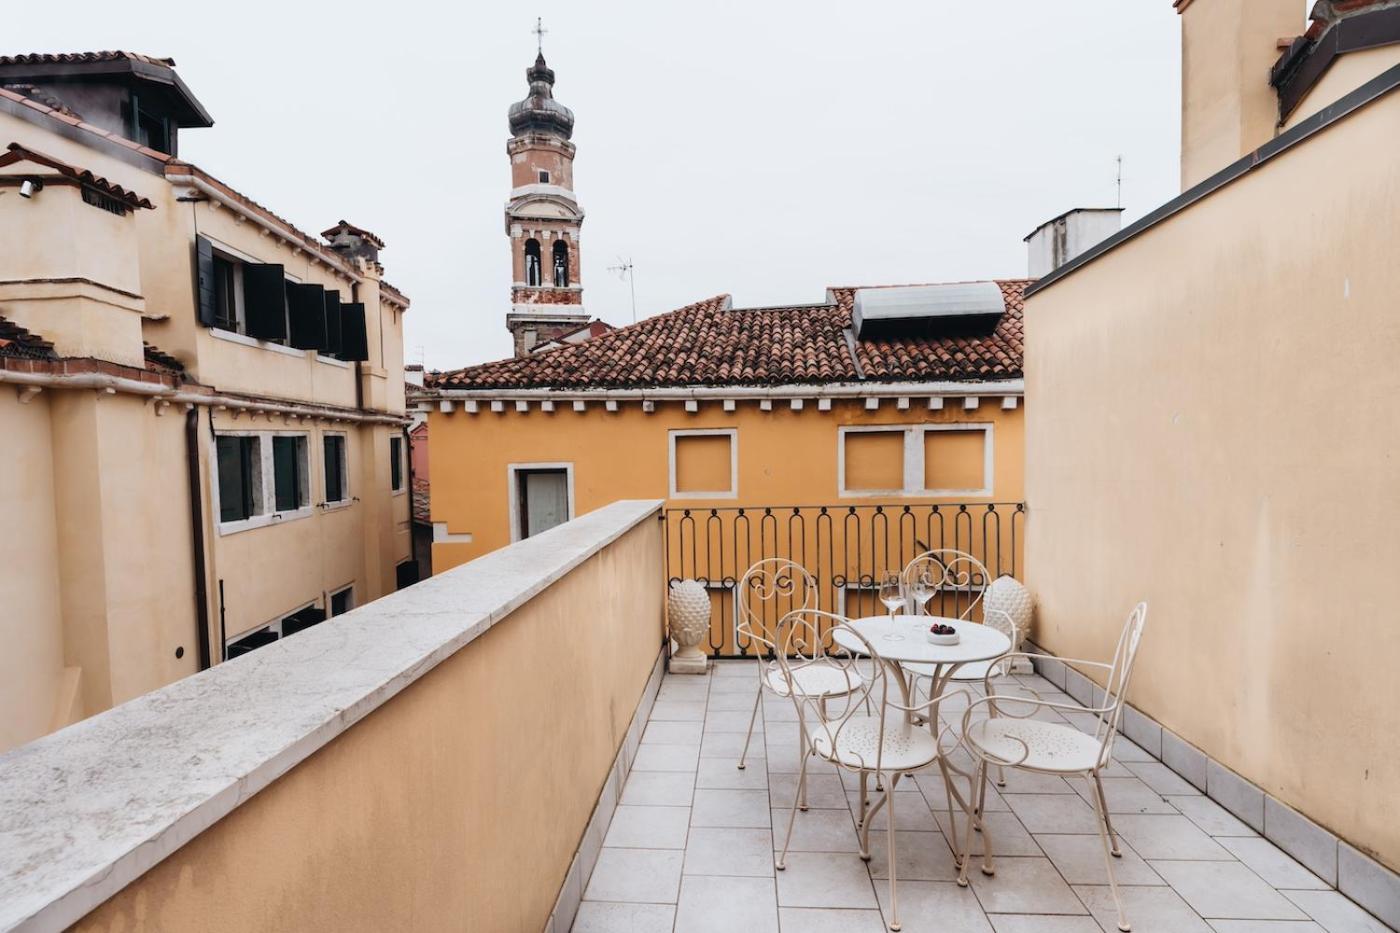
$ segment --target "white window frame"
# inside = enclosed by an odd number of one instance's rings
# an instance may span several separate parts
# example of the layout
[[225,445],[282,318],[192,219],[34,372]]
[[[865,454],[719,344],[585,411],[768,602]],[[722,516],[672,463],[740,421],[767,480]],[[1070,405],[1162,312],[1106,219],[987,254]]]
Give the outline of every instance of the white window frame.
[[[410,488],[408,464],[409,446],[405,441],[402,434],[389,433],[390,462],[390,485],[391,495],[396,496],[406,495]],[[402,484],[396,488],[393,485],[393,453],[395,439],[397,438],[399,451],[398,457],[399,463],[399,475]]]
[[[698,428],[696,429],[673,429],[668,432],[668,491],[670,499],[728,499],[737,498],[739,481],[738,464],[738,428]],[[699,492],[677,490],[677,462],[676,455],[678,438],[691,437],[696,436],[728,436],[730,441],[730,481],[728,490]]]
[[511,539],[512,543],[522,540],[519,510],[519,488],[518,473],[536,470],[564,470],[566,475],[568,522],[576,516],[575,501],[574,465],[570,462],[558,462],[531,462],[511,463],[507,464],[508,494],[508,511]]
[[341,452],[341,460],[342,474],[341,481],[343,497],[337,500],[328,500],[327,493],[325,471],[325,450],[324,439],[320,445],[321,457],[321,468],[320,478],[322,497],[322,506],[326,511],[347,507],[353,503],[354,497],[350,487],[349,450],[350,445],[348,433],[343,431],[328,431],[319,433],[322,439],[327,436],[337,436],[342,439]]
[[326,617],[328,621],[335,617],[332,612],[333,599],[343,593],[349,593],[349,605],[346,612],[353,610],[356,606],[353,581],[350,583],[327,592],[325,599],[325,607]]
[[[277,632],[279,641],[285,637],[282,628],[282,623],[285,618],[299,612],[316,606],[316,600],[313,599],[299,605],[292,610],[280,613],[271,619],[251,626],[235,634],[225,636],[222,654],[226,654],[228,649],[232,644],[257,631],[270,628]],[[325,611],[329,612],[328,606]]]
[[[208,440],[212,479],[210,486],[212,515],[220,515],[217,445],[217,436],[250,436],[259,438],[259,459],[260,485],[256,490],[262,511],[248,518],[230,522],[216,522],[217,532],[222,536],[310,517],[315,511],[310,492],[310,431],[245,430],[215,428],[215,437]],[[271,438],[275,436],[305,437],[307,454],[307,504],[295,510],[276,511],[275,477]]]
[[[248,335],[242,331],[246,326],[246,316],[243,295],[242,275],[235,276],[236,299],[235,306],[235,317],[240,330],[232,331],[217,327],[210,327],[206,329],[214,338],[303,358],[311,353],[323,361],[339,363],[342,362],[322,357],[315,350],[304,350],[292,347],[286,344],[262,340]],[[209,241],[215,253],[226,261],[242,264],[265,264],[266,261],[256,258],[206,233],[203,237]],[[299,284],[305,282],[302,278],[287,271],[284,263],[284,279]],[[286,324],[290,329],[290,320]]]
[[[931,424],[852,425],[839,427],[837,441],[838,493],[841,498],[874,498],[895,496],[940,498],[957,497],[992,497],[994,490],[994,424],[990,422],[952,422]],[[929,489],[924,487],[925,471],[925,439],[928,432],[981,431],[984,435],[983,485],[979,488],[953,489]],[[903,487],[898,489],[864,490],[848,490],[846,482],[845,443],[849,433],[893,433],[903,433]]]

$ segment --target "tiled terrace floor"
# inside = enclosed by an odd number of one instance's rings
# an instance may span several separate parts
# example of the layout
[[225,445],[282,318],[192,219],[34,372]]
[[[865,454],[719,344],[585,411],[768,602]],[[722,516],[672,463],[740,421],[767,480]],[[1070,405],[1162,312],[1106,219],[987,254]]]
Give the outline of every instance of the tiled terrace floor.
[[[781,845],[799,766],[795,711],[791,703],[766,694],[746,771],[735,768],[758,683],[752,662],[720,662],[708,676],[666,676],[572,930],[576,933],[699,933],[880,933],[884,927],[888,904],[882,814],[872,824],[872,862],[857,858],[854,779],[839,777],[828,764],[809,770],[809,810],[798,815],[786,871],[774,872],[773,844]],[[1384,926],[1126,739],[1120,737],[1105,786],[1124,851],[1117,875],[1135,933],[1384,933]],[[959,888],[946,826],[941,779],[936,768],[899,785],[897,801],[900,918],[907,933],[1111,933],[1117,929],[1093,816],[1082,786],[1054,777],[1008,772],[1004,790],[990,793],[987,817],[998,861],[995,878],[970,869],[970,888]],[[1045,681],[1031,674],[1017,679],[1045,698],[1073,702]],[[960,719],[962,713],[945,706],[943,715]]]

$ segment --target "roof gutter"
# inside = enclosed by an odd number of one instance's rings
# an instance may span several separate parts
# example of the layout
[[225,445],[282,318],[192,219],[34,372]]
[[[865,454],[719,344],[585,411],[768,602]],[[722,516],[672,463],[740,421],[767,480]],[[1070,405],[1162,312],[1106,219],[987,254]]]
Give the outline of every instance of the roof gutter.
[[64,390],[91,390],[113,394],[120,393],[137,395],[168,403],[194,405],[234,410],[356,422],[402,425],[409,422],[406,416],[324,408],[241,398],[234,396],[193,392],[163,384],[98,373],[65,374],[26,372],[0,369],[0,383]]
[[433,389],[431,397],[451,399],[542,399],[585,400],[630,399],[665,400],[747,398],[852,398],[856,397],[1024,395],[1024,378],[975,382],[880,382],[809,384],[789,384],[769,386],[737,386],[665,387],[634,389],[579,389],[571,388]]

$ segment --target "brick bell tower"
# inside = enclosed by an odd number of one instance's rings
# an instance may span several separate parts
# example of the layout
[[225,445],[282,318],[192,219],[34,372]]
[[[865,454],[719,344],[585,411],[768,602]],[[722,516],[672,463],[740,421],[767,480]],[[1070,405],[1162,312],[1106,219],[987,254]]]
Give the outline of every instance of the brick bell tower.
[[[533,66],[527,69],[528,95],[509,108],[510,141],[506,144],[511,163],[512,189],[505,210],[505,226],[511,244],[512,264],[511,310],[507,316],[507,327],[513,335],[515,356],[527,356],[536,345],[589,324],[590,319],[583,306],[580,273],[580,230],[584,217],[573,190],[573,160],[577,149],[570,141],[574,124],[573,112],[553,98],[554,73],[547,65],[541,47]],[[542,37],[543,30],[537,25],[536,34]]]

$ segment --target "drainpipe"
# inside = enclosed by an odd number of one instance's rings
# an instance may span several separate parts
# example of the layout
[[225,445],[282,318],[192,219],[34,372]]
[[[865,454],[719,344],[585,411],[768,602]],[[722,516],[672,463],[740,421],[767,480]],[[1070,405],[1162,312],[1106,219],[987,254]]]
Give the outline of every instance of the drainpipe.
[[211,665],[211,651],[208,624],[208,603],[204,530],[198,449],[198,432],[199,408],[192,405],[186,413],[185,438],[192,538],[197,625],[196,629],[200,670],[208,670]]
[[404,455],[407,465],[406,469],[407,487],[407,499],[409,514],[410,536],[410,553],[413,561],[420,572],[419,576],[421,581],[421,564],[418,551],[414,502],[414,475],[412,459],[412,445],[409,428],[405,426],[401,428],[403,439]]

